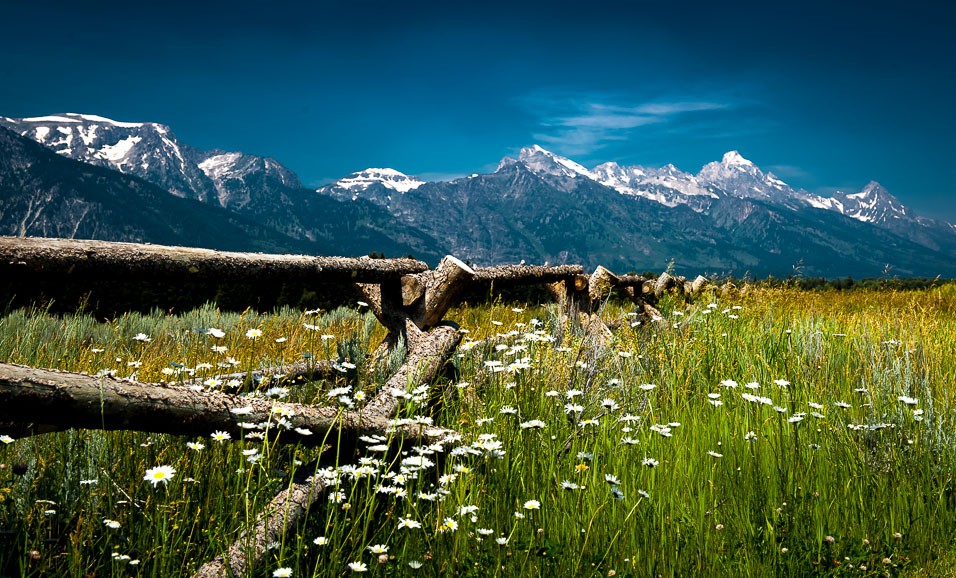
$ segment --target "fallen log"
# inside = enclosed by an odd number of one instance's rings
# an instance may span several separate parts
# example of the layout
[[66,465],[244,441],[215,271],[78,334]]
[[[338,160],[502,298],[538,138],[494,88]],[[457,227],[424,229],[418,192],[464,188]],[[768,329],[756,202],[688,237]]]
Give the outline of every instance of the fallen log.
[[[237,438],[252,429],[251,424],[267,424],[271,435],[281,431],[278,440],[284,443],[301,443],[307,446],[321,445],[327,431],[348,432],[349,437],[374,434],[385,435],[391,430],[389,422],[398,402],[390,390],[406,391],[408,387],[431,379],[462,337],[455,327],[441,326],[429,332],[407,356],[406,362],[365,407],[358,411],[345,411],[336,407],[318,407],[239,396],[166,384],[148,384],[126,381],[107,376],[97,376],[0,363],[0,422],[13,424],[18,434],[43,433],[74,428],[110,430],[128,430],[188,436],[207,436],[214,431],[224,431]],[[404,434],[417,438],[421,432],[409,428]]]
[[328,282],[353,282],[376,283],[399,279],[404,275],[426,271],[428,264],[412,259],[382,259],[227,252],[196,248],[86,240],[13,237],[0,237],[0,276],[34,274],[60,278],[64,281],[111,278],[126,279],[132,277],[169,279],[178,277],[219,282],[246,279],[251,276],[280,276],[284,280],[306,280]]

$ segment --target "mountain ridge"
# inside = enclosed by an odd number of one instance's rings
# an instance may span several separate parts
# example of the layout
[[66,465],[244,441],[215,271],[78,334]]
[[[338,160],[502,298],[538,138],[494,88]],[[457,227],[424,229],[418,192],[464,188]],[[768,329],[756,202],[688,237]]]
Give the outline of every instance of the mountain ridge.
[[125,123],[94,115],[67,113],[27,119],[0,118],[0,124],[47,147],[53,153],[145,179],[179,197],[218,207],[275,230],[288,239],[318,247],[368,247],[367,252],[413,253],[429,261],[449,252],[484,265],[519,261],[605,265],[622,270],[662,268],[672,261],[680,267],[739,275],[743,273],[785,275],[800,263],[809,275],[881,275],[888,265],[904,275],[956,275],[956,226],[915,214],[875,181],[859,192],[822,196],[792,187],[733,150],[691,174],[669,164],[659,168],[602,163],[591,169],[536,145],[520,149],[517,158],[504,157],[493,172],[443,181],[426,181],[390,168],[370,168],[355,172],[316,190],[303,188],[296,174],[274,159],[221,150],[203,151],[180,142],[167,126],[156,123]]

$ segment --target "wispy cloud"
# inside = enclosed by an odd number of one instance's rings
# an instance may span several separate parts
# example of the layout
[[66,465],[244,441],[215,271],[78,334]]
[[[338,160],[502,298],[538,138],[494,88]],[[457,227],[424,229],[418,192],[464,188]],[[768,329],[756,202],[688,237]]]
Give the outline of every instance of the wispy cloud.
[[733,103],[718,99],[662,99],[634,102],[617,95],[591,93],[587,94],[536,94],[520,99],[519,103],[537,120],[537,130],[531,135],[535,140],[553,147],[563,154],[574,155],[589,155],[613,142],[634,138],[639,129],[650,127],[666,130],[673,125],[691,122],[696,124],[712,115],[735,108]]

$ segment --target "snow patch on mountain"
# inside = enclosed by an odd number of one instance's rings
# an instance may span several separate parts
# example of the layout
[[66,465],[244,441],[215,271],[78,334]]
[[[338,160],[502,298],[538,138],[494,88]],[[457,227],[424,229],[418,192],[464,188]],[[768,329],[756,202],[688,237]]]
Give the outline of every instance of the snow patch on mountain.
[[407,175],[396,170],[388,168],[370,168],[354,173],[335,182],[333,186],[354,192],[353,199],[359,192],[364,191],[374,184],[378,184],[401,193],[416,189],[426,183],[415,177]]
[[235,164],[241,157],[242,153],[224,153],[209,157],[198,164],[199,168],[209,177],[215,181],[220,180],[226,175],[231,172]]
[[[142,138],[137,136],[130,136],[112,145],[103,145],[94,155],[99,158],[109,161],[114,164],[124,164],[130,152],[136,144],[142,141]],[[84,139],[86,145],[91,144]]]
[[646,198],[669,207],[685,204],[690,204],[694,210],[701,210],[700,203],[689,203],[688,197],[697,197],[718,198],[717,194],[710,190],[695,177],[678,169],[670,164],[658,169],[636,166],[622,167],[612,161],[597,166],[591,171],[596,181],[617,191],[621,194]]

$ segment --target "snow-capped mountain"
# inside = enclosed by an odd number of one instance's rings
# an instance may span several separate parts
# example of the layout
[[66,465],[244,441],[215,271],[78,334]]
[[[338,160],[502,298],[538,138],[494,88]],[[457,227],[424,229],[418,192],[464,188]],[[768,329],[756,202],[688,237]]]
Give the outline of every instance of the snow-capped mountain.
[[262,201],[261,197],[273,198],[283,190],[303,188],[296,174],[273,159],[235,152],[227,152],[218,150],[202,151],[192,149],[192,156],[198,167],[212,182],[217,192],[217,201],[220,206],[241,209]]
[[415,177],[406,175],[393,169],[385,168],[371,168],[351,174],[337,181],[336,186],[358,193],[367,189],[372,185],[376,183],[380,184],[386,188],[403,193],[420,187],[424,182]]
[[625,195],[639,196],[662,204],[669,207],[685,205],[699,212],[709,207],[713,199],[719,198],[719,193],[699,181],[696,176],[681,171],[670,163],[659,169],[638,166],[622,167],[612,161],[597,166],[592,171],[597,181]]
[[96,115],[68,113],[21,119],[0,118],[0,124],[49,148],[62,156],[136,176],[163,187],[177,196],[209,202],[216,198],[215,186],[189,157],[188,153],[168,127],[157,123],[120,122]]
[[604,163],[590,169],[535,145],[522,149],[517,160],[506,157],[500,162],[499,169],[512,163],[522,163],[527,169],[564,187],[570,179],[587,178],[613,189],[624,195],[637,196],[671,207],[686,206],[698,212],[707,212],[717,200],[730,197],[766,202],[796,210],[810,208],[834,211],[860,221],[880,225],[895,221],[904,221],[925,226],[928,220],[917,218],[896,198],[877,183],[872,182],[859,192],[851,194],[837,193],[829,198],[793,188],[770,172],[766,173],[737,151],[728,151],[720,161],[708,163],[695,175],[681,171],[672,164],[659,168],[650,168],[637,165],[623,167],[613,162]]
[[809,274],[838,275],[880,275],[888,262],[903,274],[956,268],[956,237],[954,227],[915,217],[900,202],[875,184],[858,193],[825,197],[792,187],[732,150],[719,161],[707,164],[695,176],[671,165],[655,168],[604,163],[591,169],[536,145],[521,149],[517,157],[503,157],[494,173],[449,181],[421,183],[398,194],[390,182],[398,172],[371,168],[317,190],[321,194],[346,199],[362,198],[381,205],[396,219],[444,241],[449,252],[483,263],[525,259],[632,267],[635,258],[664,261],[670,256],[698,269],[747,271],[788,275],[795,263],[803,263]]
[[730,151],[724,154],[721,162],[712,162],[705,165],[698,174],[698,179],[714,186],[730,195],[747,199],[764,199],[778,202],[787,200],[793,196],[793,189],[770,173],[763,173],[755,164],[741,156],[737,151]]
[[[798,261],[809,276],[881,275],[888,263],[900,275],[956,275],[956,226],[916,215],[882,187],[872,182],[859,192],[820,196],[791,186],[732,150],[692,175],[670,164],[659,168],[605,163],[590,168],[536,145],[521,149],[515,158],[504,157],[494,172],[447,181],[426,182],[393,169],[373,168],[353,173],[315,191],[302,188],[296,175],[273,159],[222,150],[203,151],[180,142],[168,127],[155,123],[118,122],[97,115],[67,114],[22,119],[0,118],[6,152],[0,149],[0,187],[9,198],[0,197],[0,228],[10,234],[55,234],[63,236],[150,240],[180,235],[185,243],[195,243],[196,236],[169,221],[176,212],[157,193],[220,210],[209,217],[220,232],[255,223],[258,237],[294,250],[303,246],[324,254],[354,254],[358,251],[409,254],[429,260],[448,253],[483,264],[520,261],[604,265],[619,271],[663,268],[672,258],[687,273],[712,272],[787,275]],[[92,181],[108,186],[109,195],[100,195]],[[47,148],[24,146],[25,136]],[[221,219],[240,219],[228,226]]]
[[884,224],[892,220],[898,220],[905,219],[911,216],[907,208],[881,185],[874,181],[870,181],[860,192],[849,194],[838,192],[834,195],[833,199],[836,204],[835,209],[852,218],[865,222],[880,224]]
[[0,117],[0,125],[40,143],[65,157],[139,177],[165,189],[177,196],[194,199],[228,208],[241,208],[253,201],[249,193],[263,187],[302,188],[296,175],[272,159],[239,153],[229,153],[222,151],[203,151],[181,143],[168,126],[150,122],[122,122],[96,115],[67,113],[47,116],[19,119]]

